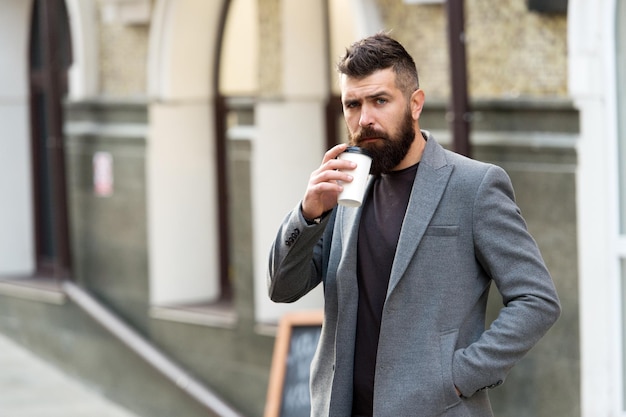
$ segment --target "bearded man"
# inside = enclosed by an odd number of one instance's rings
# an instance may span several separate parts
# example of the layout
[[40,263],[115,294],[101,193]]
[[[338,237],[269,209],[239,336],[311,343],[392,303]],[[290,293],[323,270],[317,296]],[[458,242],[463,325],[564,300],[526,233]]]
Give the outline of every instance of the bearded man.
[[[352,145],[362,147],[373,157],[371,175],[363,205],[357,208],[336,205],[343,182],[350,182],[354,162],[336,158],[347,148],[343,143],[327,151],[319,168],[312,173],[302,201],[283,221],[270,253],[268,279],[270,298],[276,302],[294,302],[321,283],[324,287],[324,321],[319,345],[311,367],[311,417],[426,417],[437,416],[492,417],[487,391],[503,383],[508,372],[536,343],[560,316],[560,305],[551,276],[515,202],[511,181],[502,168],[463,157],[441,147],[429,132],[420,129],[419,119],[424,103],[424,93],[419,87],[415,62],[400,43],[385,34],[380,33],[352,44],[338,65],[344,116]],[[495,321],[485,330],[486,303],[492,281],[498,287],[504,305]]]

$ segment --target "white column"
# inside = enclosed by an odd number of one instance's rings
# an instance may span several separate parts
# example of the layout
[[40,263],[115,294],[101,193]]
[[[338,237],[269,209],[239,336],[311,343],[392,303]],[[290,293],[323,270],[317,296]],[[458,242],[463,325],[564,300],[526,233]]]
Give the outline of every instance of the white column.
[[[581,129],[578,145],[577,197],[581,352],[581,415],[585,417],[622,416],[622,359],[621,290],[614,247],[614,242],[617,230],[614,201],[617,174],[614,161],[617,132],[615,85],[615,23],[616,8],[614,0],[591,2],[583,0],[570,0],[568,16],[569,67],[569,90],[580,112]],[[585,26],[585,33],[579,30]]]
[[255,304],[257,320],[263,322],[276,321],[285,311],[322,308],[321,287],[294,304],[275,304],[269,300],[266,283],[266,273],[269,250],[282,219],[302,198],[311,172],[318,166],[325,151],[325,104],[328,93],[328,60],[326,49],[326,41],[324,4],[322,0],[301,2],[285,0],[281,2],[283,91],[280,100],[260,100],[255,107],[257,134],[254,144],[252,162],[255,286]]
[[150,249],[150,290],[152,303],[156,304],[190,302],[216,298],[219,293],[219,249],[216,222],[217,216],[215,174],[215,157],[212,128],[208,120],[213,108],[206,103],[153,104],[150,109],[150,136],[147,166],[149,190],[148,197]]
[[213,299],[217,296],[219,287],[219,260],[217,206],[214,115],[213,102],[213,63],[217,34],[217,23],[224,0],[158,0],[156,4],[150,33],[148,90],[152,100],[149,110],[150,129],[147,147],[147,169],[150,288],[151,304],[179,303]]
[[252,172],[254,244],[255,296],[256,319],[261,322],[272,322],[288,311],[319,308],[323,307],[321,293],[319,289],[293,304],[275,304],[269,299],[266,281],[266,273],[270,248],[280,224],[285,216],[302,198],[311,172],[319,166],[324,149],[323,140],[324,113],[322,104],[314,102],[261,102],[256,105],[257,137],[254,143],[251,172]]
[[2,199],[0,206],[0,275],[16,274],[21,275],[33,274],[35,267],[31,164],[29,121],[28,68],[27,56],[30,22],[31,1],[10,0],[0,2],[0,195]]

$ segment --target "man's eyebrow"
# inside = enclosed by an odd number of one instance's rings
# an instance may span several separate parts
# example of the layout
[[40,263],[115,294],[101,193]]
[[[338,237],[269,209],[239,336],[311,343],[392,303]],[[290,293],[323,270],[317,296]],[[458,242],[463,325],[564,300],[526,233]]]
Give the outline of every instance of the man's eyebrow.
[[379,90],[381,91],[376,91],[363,97],[346,97],[342,99],[343,104],[353,103],[357,103],[366,100],[376,99],[382,97],[391,97],[392,95],[389,91],[385,90]]
[[354,104],[358,103],[362,100],[359,98],[353,97],[349,97],[341,100],[341,101],[343,105]]
[[381,97],[390,97],[391,95],[391,93],[389,91],[385,90],[380,90],[366,96],[367,99],[375,99]]

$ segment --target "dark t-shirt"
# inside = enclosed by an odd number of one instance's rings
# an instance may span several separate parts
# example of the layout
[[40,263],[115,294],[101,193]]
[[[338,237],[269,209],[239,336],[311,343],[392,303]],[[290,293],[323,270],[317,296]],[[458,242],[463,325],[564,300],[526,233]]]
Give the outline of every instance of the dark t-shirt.
[[373,415],[373,395],[378,341],[383,308],[396,248],[415,176],[418,168],[417,164],[406,169],[382,175],[376,178],[371,192],[364,205],[359,228],[357,260],[357,271],[359,294],[353,377],[353,416],[364,417]]

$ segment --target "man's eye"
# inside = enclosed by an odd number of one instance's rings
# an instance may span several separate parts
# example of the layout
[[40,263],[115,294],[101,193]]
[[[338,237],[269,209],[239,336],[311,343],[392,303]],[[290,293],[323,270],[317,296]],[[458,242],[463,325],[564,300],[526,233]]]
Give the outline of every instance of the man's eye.
[[358,106],[358,103],[356,102],[350,102],[345,104],[345,107],[351,109],[349,108],[354,108]]
[[387,102],[387,100],[383,98],[379,98],[375,101],[377,101],[377,104],[386,104]]

